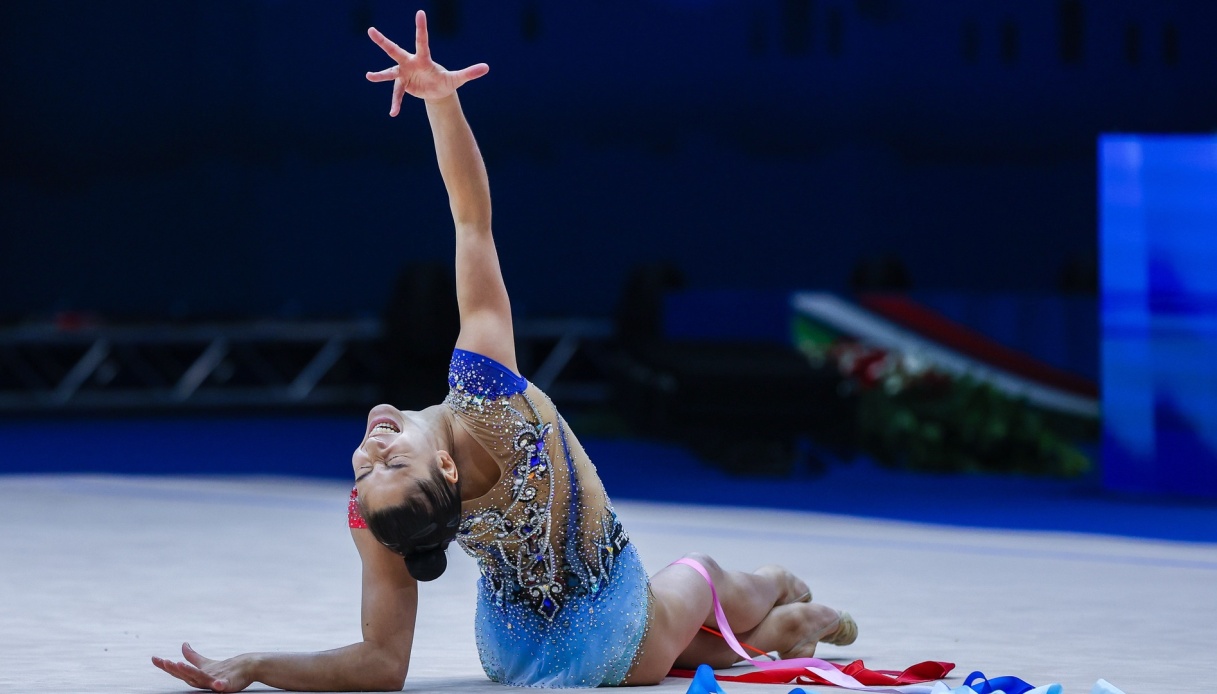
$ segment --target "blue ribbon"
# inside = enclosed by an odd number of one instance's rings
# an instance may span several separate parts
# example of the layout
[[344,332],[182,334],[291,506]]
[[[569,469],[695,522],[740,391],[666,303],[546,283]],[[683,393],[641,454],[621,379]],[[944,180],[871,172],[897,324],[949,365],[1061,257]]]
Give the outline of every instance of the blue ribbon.
[[[991,694],[996,691],[1000,691],[1006,694],[1024,694],[1036,687],[1016,677],[1010,676],[997,677],[989,680],[980,671],[974,671],[964,680],[964,686],[970,687],[978,694]],[[975,684],[974,680],[981,680]]]
[[714,676],[713,671],[708,665],[703,664],[698,667],[686,694],[726,694],[721,687]]

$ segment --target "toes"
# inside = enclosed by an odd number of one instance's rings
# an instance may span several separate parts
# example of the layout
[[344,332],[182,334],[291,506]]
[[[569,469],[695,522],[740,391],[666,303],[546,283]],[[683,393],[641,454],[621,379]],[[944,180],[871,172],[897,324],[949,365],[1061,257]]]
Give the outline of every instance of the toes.
[[838,623],[835,629],[830,633],[819,639],[820,641],[840,646],[850,645],[856,641],[858,634],[858,627],[855,621],[849,613],[842,611],[839,615]]

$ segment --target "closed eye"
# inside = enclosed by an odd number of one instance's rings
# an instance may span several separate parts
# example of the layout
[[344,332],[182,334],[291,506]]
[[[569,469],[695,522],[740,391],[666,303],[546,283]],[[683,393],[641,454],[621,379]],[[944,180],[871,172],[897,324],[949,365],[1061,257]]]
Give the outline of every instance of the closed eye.
[[[385,467],[392,469],[403,468],[407,466],[409,463],[404,461],[395,463],[389,462],[385,462]],[[362,480],[372,472],[374,468],[370,468],[359,475],[354,479],[357,483]],[[397,459],[395,458],[390,460]]]

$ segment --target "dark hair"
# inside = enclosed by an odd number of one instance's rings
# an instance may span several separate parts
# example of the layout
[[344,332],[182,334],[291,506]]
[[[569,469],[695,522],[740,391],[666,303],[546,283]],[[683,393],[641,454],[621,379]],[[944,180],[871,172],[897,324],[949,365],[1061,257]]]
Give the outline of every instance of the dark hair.
[[460,483],[449,484],[438,467],[433,468],[431,477],[420,480],[414,493],[410,494],[398,505],[370,511],[364,506],[362,496],[359,501],[360,510],[369,529],[375,538],[391,550],[403,556],[410,574],[418,581],[432,581],[445,572],[447,561],[445,553],[448,545],[456,535],[460,519]]

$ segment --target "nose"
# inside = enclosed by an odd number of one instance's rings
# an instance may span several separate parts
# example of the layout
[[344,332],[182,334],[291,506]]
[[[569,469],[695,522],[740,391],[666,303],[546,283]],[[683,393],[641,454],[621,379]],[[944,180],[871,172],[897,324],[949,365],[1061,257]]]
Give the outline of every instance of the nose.
[[389,443],[377,437],[370,437],[365,441],[364,448],[370,457],[377,457],[377,454],[382,454],[389,448]]

